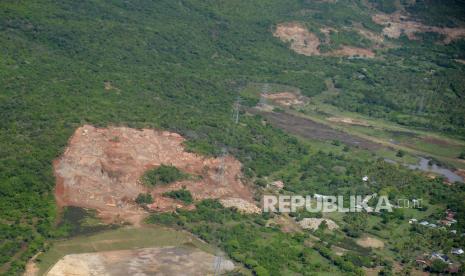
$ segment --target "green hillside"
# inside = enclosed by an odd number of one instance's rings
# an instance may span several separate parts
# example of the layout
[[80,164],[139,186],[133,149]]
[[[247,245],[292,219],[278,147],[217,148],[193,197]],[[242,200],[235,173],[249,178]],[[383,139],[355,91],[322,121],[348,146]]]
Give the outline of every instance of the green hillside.
[[[397,39],[386,39],[393,47],[376,49],[377,59],[363,59],[320,56],[306,57],[289,50],[289,45],[271,35],[277,23],[299,21],[322,37],[319,28],[330,27],[340,30],[329,49],[343,46],[372,47],[373,43],[346,27],[359,26],[379,34],[383,28],[371,20],[372,15],[381,11],[392,12],[394,8],[364,1],[257,0],[253,1],[239,0],[140,0],[26,1],[2,0],[0,6],[0,273],[20,274],[27,260],[53,239],[66,237],[68,233],[56,223],[61,216],[56,210],[53,192],[55,181],[51,164],[62,152],[75,129],[84,124],[99,126],[118,125],[167,129],[180,133],[188,139],[187,145],[190,150],[207,155],[219,155],[223,146],[244,164],[243,172],[252,182],[272,175],[291,182],[287,192],[314,192],[321,188],[331,187],[344,193],[373,190],[354,184],[365,171],[389,172],[382,176],[389,189],[409,194],[416,192],[444,209],[453,206],[465,217],[465,206],[458,200],[465,195],[463,185],[445,189],[440,179],[430,180],[413,172],[383,162],[375,163],[372,159],[360,160],[355,157],[337,157],[318,151],[318,147],[262,122],[262,118],[241,112],[240,124],[235,124],[231,118],[237,94],[249,83],[275,83],[299,88],[302,94],[309,97],[318,96],[327,89],[325,80],[332,79],[341,93],[324,101],[344,112],[349,111],[419,130],[424,130],[461,140],[465,139],[465,65],[454,60],[465,59],[465,40],[459,39],[447,45],[439,43],[440,38],[428,32],[418,41],[408,40],[404,35]],[[258,226],[266,218],[241,218],[248,230],[255,231],[258,246],[254,256],[244,256],[250,249],[240,237],[234,237],[239,245],[221,245],[222,240],[232,242],[227,230],[214,223],[214,237],[204,237],[208,242],[217,243],[252,271],[283,273],[307,271],[306,266],[315,268],[316,263],[304,261],[324,250],[301,248],[301,237],[268,230]],[[463,21],[463,1],[453,1],[447,6],[434,1],[419,1],[413,6],[406,6],[407,10],[432,25],[460,26]],[[342,260],[327,256],[320,272],[360,273],[359,269],[346,263],[359,264],[363,261],[354,256]],[[284,243],[292,249],[292,266],[275,265],[260,254],[269,250],[277,252]],[[192,223],[184,228],[202,236],[210,222],[205,218],[205,225],[186,214]],[[406,242],[389,249],[389,260],[404,261],[396,248],[409,246]],[[369,262],[382,265],[387,252],[377,252]],[[333,166],[355,166],[345,175],[336,175]],[[398,168],[405,176],[406,182],[398,187],[394,177]],[[276,242],[270,249],[264,243],[267,237],[275,238]],[[324,168],[312,168],[312,160],[321,161]],[[463,241],[454,241],[453,246],[463,245]],[[456,229],[465,229],[463,222]]]

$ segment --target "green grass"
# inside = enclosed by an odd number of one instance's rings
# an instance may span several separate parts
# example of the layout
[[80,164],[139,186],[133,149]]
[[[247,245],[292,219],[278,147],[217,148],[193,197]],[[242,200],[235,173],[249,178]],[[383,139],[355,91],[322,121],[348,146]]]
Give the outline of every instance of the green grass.
[[66,255],[71,254],[118,250],[135,249],[151,247],[174,246],[181,246],[185,244],[192,244],[200,249],[209,253],[215,254],[216,250],[211,246],[199,240],[192,235],[184,231],[180,231],[159,226],[153,225],[141,228],[136,228],[128,227],[107,231],[92,235],[86,236],[82,236],[66,240],[54,241],[46,252],[38,256],[39,275],[43,275],[49,269],[60,259]]

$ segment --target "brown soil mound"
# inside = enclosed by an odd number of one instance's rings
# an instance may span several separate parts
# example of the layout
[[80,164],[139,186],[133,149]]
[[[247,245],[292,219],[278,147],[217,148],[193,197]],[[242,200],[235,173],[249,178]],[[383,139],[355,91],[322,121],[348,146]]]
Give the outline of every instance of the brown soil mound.
[[[172,190],[176,190],[186,187],[196,200],[211,198],[241,198],[253,204],[252,193],[248,187],[241,182],[241,163],[229,155],[223,158],[206,158],[192,153],[186,152],[183,146],[184,138],[175,133],[145,129],[139,130],[123,127],[96,128],[90,125],[86,125],[77,129],[69,142],[69,146],[61,157],[54,162],[54,168],[57,181],[55,193],[56,199],[59,206],[74,206],[97,209],[100,216],[107,221],[124,220],[137,225],[147,213],[133,202],[138,193],[151,192],[156,202],[149,208],[159,211],[170,211],[182,206],[180,202],[167,198],[162,197],[162,193]],[[198,176],[193,179],[180,181],[164,186],[158,186],[150,190],[138,181],[146,170],[156,167],[162,164],[170,164],[187,173]]]
[[316,55],[320,55],[319,49],[320,41],[316,35],[308,31],[302,24],[296,23],[281,23],[283,24],[278,24],[274,33],[274,36],[280,39],[285,42],[291,42],[291,49],[300,54],[308,56]]
[[465,28],[462,27],[458,28],[445,28],[430,26],[425,25],[417,21],[410,20],[408,16],[404,15],[400,12],[398,12],[391,14],[377,14],[372,17],[372,20],[377,24],[385,26],[383,30],[383,34],[391,38],[399,38],[403,32],[410,40],[415,40],[419,39],[416,35],[416,33],[434,32],[441,34],[445,36],[443,43],[448,44],[458,39],[465,37]]

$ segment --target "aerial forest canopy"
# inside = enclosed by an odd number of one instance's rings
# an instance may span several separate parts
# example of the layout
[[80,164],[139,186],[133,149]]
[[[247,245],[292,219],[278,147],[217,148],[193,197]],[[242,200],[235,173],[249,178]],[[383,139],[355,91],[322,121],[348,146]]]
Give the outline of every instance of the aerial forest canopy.
[[[465,3],[455,0],[390,1],[222,0],[89,0],[25,1],[1,0],[0,8],[0,274],[18,274],[24,271],[26,262],[39,251],[47,251],[50,241],[70,237],[72,230],[55,202],[53,162],[62,154],[75,130],[84,125],[99,127],[122,126],[138,129],[160,129],[183,135],[186,151],[220,160],[226,152],[241,162],[244,180],[258,190],[254,199],[258,203],[261,191],[270,186],[271,179],[285,182],[283,193],[313,194],[338,192],[342,194],[383,192],[392,198],[421,197],[427,201],[427,210],[418,211],[425,219],[440,220],[445,209],[453,209],[459,217],[465,218],[465,187],[461,184],[446,186],[442,177],[431,178],[407,168],[400,163],[418,155],[418,148],[411,149],[406,156],[392,155],[400,165],[391,164],[379,156],[380,148],[357,146],[345,141],[346,136],[328,139],[329,143],[306,140],[285,128],[269,123],[266,114],[251,109],[265,100],[259,93],[286,92],[299,93],[298,101],[323,104],[311,110],[316,119],[331,117],[331,113],[352,114],[379,123],[400,140],[412,138],[403,129],[413,130],[422,152],[434,152],[446,144],[421,141],[421,134],[428,133],[452,143],[431,160],[453,170],[465,169],[459,158],[465,151]],[[395,228],[416,213],[370,215],[369,219],[348,217],[332,218],[343,225],[336,235],[321,229],[314,236],[328,240],[328,245],[314,241],[307,247],[308,232],[285,233],[276,226],[268,227],[270,218],[265,214],[240,214],[222,207],[214,200],[200,201],[181,187],[167,197],[197,206],[194,211],[152,214],[147,222],[185,229],[225,251],[229,257],[257,275],[277,275],[290,272],[305,274],[309,267],[318,272],[360,274],[362,266],[372,268],[382,266],[390,272],[394,263],[408,263],[417,257],[406,249],[415,244],[415,253],[465,246],[463,241],[432,230]],[[148,186],[162,186],[166,183],[199,177],[165,166],[161,172],[153,171]],[[365,248],[353,242],[366,231],[387,241],[390,237],[409,237],[390,242],[385,249],[390,255]],[[379,140],[391,137],[373,134],[374,129],[354,124],[352,129]],[[355,249],[342,257],[327,250],[332,247]],[[359,181],[367,174],[378,180],[370,186]],[[465,221],[460,221],[452,227],[459,233],[465,232]],[[291,112],[282,106],[272,108],[273,114]],[[294,117],[311,111],[290,108]],[[144,205],[153,202],[143,197]]]

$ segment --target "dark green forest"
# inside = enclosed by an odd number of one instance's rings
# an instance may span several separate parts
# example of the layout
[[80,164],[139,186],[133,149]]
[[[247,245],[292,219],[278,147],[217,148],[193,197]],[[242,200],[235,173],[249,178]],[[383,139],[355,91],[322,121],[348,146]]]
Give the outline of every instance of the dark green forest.
[[[371,21],[370,10],[359,1],[351,0],[328,3],[321,1],[291,0],[214,0],[85,0],[79,1],[57,0],[1,0],[0,5],[0,259],[1,273],[18,274],[23,270],[26,260],[43,248],[47,240],[67,236],[57,223],[61,214],[57,213],[53,193],[55,182],[51,164],[62,152],[75,129],[84,124],[99,126],[122,125],[137,128],[159,128],[178,132],[188,139],[186,145],[190,150],[207,155],[219,155],[224,147],[244,164],[244,173],[249,179],[260,178],[278,171],[288,171],[282,178],[290,182],[288,192],[308,192],[335,187],[348,193],[355,189],[371,191],[379,187],[359,187],[351,184],[363,173],[359,170],[376,170],[378,162],[369,166],[316,152],[295,138],[278,129],[262,124],[262,117],[241,113],[240,125],[231,119],[234,102],[241,88],[249,82],[276,83],[299,87],[305,96],[316,96],[326,89],[325,80],[331,78],[342,93],[328,102],[343,110],[349,110],[416,128],[445,133],[461,139],[465,139],[465,66],[453,60],[465,58],[465,41],[459,40],[445,47],[434,40],[411,41],[401,37],[397,48],[378,50],[381,58],[372,60],[331,57],[305,57],[290,51],[287,45],[272,36],[273,27],[280,22],[302,21],[312,28],[323,26],[337,27],[359,23],[369,30],[379,32],[382,28]],[[255,271],[279,271],[284,267],[261,257],[262,252],[271,252],[267,246],[252,248],[249,240],[231,239],[231,235],[251,234],[250,239],[272,236],[277,248],[289,247],[290,271],[302,272],[309,253],[317,251],[297,246],[303,238],[260,227],[250,219],[237,218],[244,228],[224,229],[217,221],[212,235],[193,214],[184,214],[194,224],[184,226],[209,241],[221,240],[228,243],[222,247],[236,260]],[[383,180],[379,182],[406,193],[419,192],[442,204],[451,197],[464,218],[463,187],[446,190],[437,183],[407,171],[397,175],[397,169],[381,164],[389,170],[376,171]],[[435,25],[454,24],[462,20],[463,1],[443,1],[454,3],[446,6],[436,1],[418,1],[410,10]],[[347,167],[348,175],[331,175],[328,180],[310,161],[334,163]],[[329,256],[338,268],[324,267],[322,271],[334,269],[359,274],[358,267],[347,265],[348,261]],[[253,262],[243,255],[247,250],[256,250]],[[197,212],[207,221],[215,219],[200,208]],[[390,13],[391,7],[383,5],[378,8]],[[316,250],[325,255],[323,245]],[[239,214],[228,213],[234,220]]]

